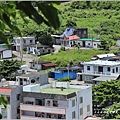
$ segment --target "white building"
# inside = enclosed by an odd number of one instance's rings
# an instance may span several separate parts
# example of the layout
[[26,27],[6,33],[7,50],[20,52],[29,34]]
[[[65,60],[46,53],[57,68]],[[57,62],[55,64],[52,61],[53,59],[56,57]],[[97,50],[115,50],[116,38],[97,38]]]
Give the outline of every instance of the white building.
[[16,51],[18,51],[22,50],[22,49],[27,47],[29,45],[34,45],[35,43],[35,37],[14,37],[13,39],[15,40],[16,44]]
[[5,83],[0,83],[0,94],[4,96],[6,99],[7,97],[8,103],[6,110],[3,105],[0,105],[0,113],[2,114],[2,118],[5,119],[19,119],[20,117],[20,104],[22,100],[22,88],[21,86],[17,86],[13,84],[11,85],[10,83],[12,82],[7,83],[9,82]]
[[77,43],[75,44],[78,44],[82,47],[95,48],[100,48],[98,46],[101,42],[102,41],[92,38],[81,38],[75,42]]
[[9,58],[13,57],[12,56],[12,51],[7,48],[0,48],[0,59]]
[[97,84],[98,82],[103,81],[114,79],[114,80],[119,79],[120,69],[120,62],[118,61],[119,62],[111,61],[95,60],[96,61],[84,62],[80,64],[84,65],[84,71],[83,69],[82,73],[78,73],[77,72],[78,76],[82,76],[82,80],[84,80],[84,81],[89,83],[93,83]]
[[92,115],[92,87],[88,86],[84,86],[70,85],[70,83],[68,82],[55,82],[41,86],[38,84],[35,85],[35,84],[28,85],[23,87],[23,103],[20,104],[20,118],[23,119],[27,119],[38,120],[36,119],[43,120],[51,120],[64,119],[68,120],[77,119],[83,119],[88,116]]
[[48,73],[38,72],[30,72],[30,73],[19,75],[21,76],[16,76],[16,80],[18,83],[18,85],[27,85],[31,83],[42,84],[40,85],[48,84]]

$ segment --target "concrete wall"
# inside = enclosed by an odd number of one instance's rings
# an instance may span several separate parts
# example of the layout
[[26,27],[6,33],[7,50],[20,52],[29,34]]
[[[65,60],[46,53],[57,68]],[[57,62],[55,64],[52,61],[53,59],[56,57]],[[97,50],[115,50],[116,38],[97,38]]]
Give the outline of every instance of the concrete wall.
[[[69,120],[73,119],[72,114],[72,112],[76,111],[75,112],[75,118],[74,119],[79,119],[81,120],[85,118],[87,116],[93,115],[92,114],[92,88],[90,87],[86,88],[88,89],[84,89],[79,92],[77,92],[77,96],[69,99],[69,106],[66,111],[66,119]],[[72,100],[75,100],[75,106],[72,107]],[[90,110],[88,113],[87,110],[87,105],[90,105]],[[84,114],[80,115],[80,111],[81,107],[83,109],[83,113]],[[83,99],[83,101],[84,102],[80,103],[80,97],[84,98]]]
[[[20,104],[22,101],[22,87],[20,86],[15,87],[17,88],[13,88],[13,91],[12,89],[10,100],[11,108],[10,112],[11,110],[11,115],[10,119],[16,119],[18,115],[19,117],[19,114],[17,114],[17,110],[20,106]],[[20,94],[20,100],[17,100],[17,95]]]
[[3,53],[1,57],[1,59],[4,58],[11,58],[12,56],[12,51],[10,50],[7,50],[3,51]]

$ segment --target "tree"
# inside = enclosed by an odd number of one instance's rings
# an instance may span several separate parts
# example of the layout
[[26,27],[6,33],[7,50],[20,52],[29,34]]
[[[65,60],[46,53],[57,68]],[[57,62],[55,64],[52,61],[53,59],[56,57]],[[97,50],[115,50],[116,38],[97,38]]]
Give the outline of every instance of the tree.
[[[0,105],[3,105],[6,109],[7,105],[7,99],[1,95],[0,96]],[[2,114],[0,112],[0,119],[2,119]]]
[[115,80],[111,80],[111,81],[100,82],[100,84],[97,84],[99,85],[93,87],[93,114],[101,116],[105,116],[104,113],[103,107],[104,108],[105,108],[114,104],[114,102],[117,102],[118,103],[120,99],[120,81]]
[[10,60],[6,60],[0,61],[0,69],[1,73],[0,71],[1,78],[3,78],[7,79],[13,76],[14,76],[18,69],[19,71],[21,64],[21,62],[17,60],[12,60],[14,59]]
[[120,114],[119,116],[120,110],[120,103],[116,103],[116,102],[108,108],[102,110],[106,111],[105,112],[105,114],[103,118],[106,119],[120,119]]
[[19,28],[18,27],[16,21],[18,13],[27,25],[28,17],[33,20],[39,25],[42,25],[40,24],[44,23],[49,26],[53,26],[55,29],[59,28],[60,24],[59,18],[58,15],[58,11],[55,5],[61,4],[60,3],[60,2],[42,1],[38,1],[34,2],[30,1],[0,1],[0,28],[1,26],[0,34],[0,38],[5,42],[9,44],[9,40],[7,38],[5,34],[6,31],[11,31],[20,36],[22,36],[22,34]]
[[66,25],[68,27],[73,27],[77,26],[76,22],[72,20],[67,20]]

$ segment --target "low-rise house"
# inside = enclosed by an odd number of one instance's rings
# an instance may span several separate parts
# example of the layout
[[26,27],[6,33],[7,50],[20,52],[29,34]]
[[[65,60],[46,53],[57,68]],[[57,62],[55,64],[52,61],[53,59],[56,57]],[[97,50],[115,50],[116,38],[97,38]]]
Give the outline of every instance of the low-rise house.
[[80,39],[76,41],[76,44],[80,45],[81,47],[94,48],[99,48],[99,46],[98,45],[102,42],[100,40],[93,38],[80,38]]
[[16,51],[20,51],[25,48],[29,45],[35,45],[35,37],[14,37],[13,39],[15,40],[16,46]]
[[98,84],[100,81],[112,80],[111,79],[115,80],[119,79],[120,71],[120,62],[118,61],[119,62],[111,61],[96,60],[94,61],[80,63],[84,65],[84,71],[83,69],[82,73],[77,73],[80,78],[84,81],[88,83]]
[[116,55],[112,53],[108,53],[110,54],[103,54],[92,56],[94,57],[90,59],[92,60],[104,60],[108,58],[109,57],[115,57]]
[[0,105],[0,113],[2,114],[2,118],[5,119],[19,119],[20,117],[20,104],[22,101],[22,93],[23,89],[22,91],[22,86],[18,86],[14,84],[11,84],[11,80],[10,82],[9,81],[6,82],[9,82],[10,83],[5,84],[5,83],[0,82],[0,94],[4,96],[8,101],[7,109],[6,107],[5,109],[3,105]]
[[29,53],[36,54],[36,50],[37,51],[37,55],[41,55],[50,54],[52,52],[54,52],[54,48],[47,45],[36,45],[38,46],[34,45],[28,45],[26,51],[26,53]]
[[61,39],[61,45],[64,46],[71,47],[75,45],[76,45],[76,41],[80,40],[78,39],[80,38],[76,35],[71,35],[73,36],[65,36],[62,38]]
[[0,48],[0,59],[11,58],[12,56],[12,51],[7,48]]
[[84,86],[70,85],[70,83],[68,82],[54,82],[52,83],[41,86],[38,84],[31,84],[23,87],[23,103],[20,104],[20,118],[23,119],[27,119],[38,120],[36,119],[43,120],[54,120],[63,119],[67,120],[78,119],[83,119],[87,116],[93,115],[92,114],[92,87],[88,86]]
[[31,61],[33,62],[28,62],[30,63],[30,67],[31,69],[44,70],[50,68],[55,67],[55,64],[51,63],[53,62],[45,61],[38,61],[38,64],[37,61]]
[[35,83],[38,84],[43,85],[48,83],[48,73],[38,72],[30,72],[30,73],[19,75],[21,76],[16,76],[16,80],[18,83],[18,85],[27,85],[31,83]]
[[[74,36],[75,35],[79,37],[80,38],[88,38],[88,29],[86,28],[75,28],[77,29],[73,28],[69,27],[68,29],[67,27],[62,35],[51,35],[54,39],[55,40],[55,44],[58,45],[64,44],[66,43],[61,43],[61,41],[64,37],[64,36],[68,37],[69,36]],[[66,46],[66,45],[65,44],[65,46]]]
[[72,66],[74,67],[66,68],[60,68],[50,71],[49,76],[50,77],[55,79],[56,80],[68,77],[69,76],[71,80],[72,80],[76,79],[77,75],[77,74],[75,73],[80,72],[84,69],[82,67],[76,66]]

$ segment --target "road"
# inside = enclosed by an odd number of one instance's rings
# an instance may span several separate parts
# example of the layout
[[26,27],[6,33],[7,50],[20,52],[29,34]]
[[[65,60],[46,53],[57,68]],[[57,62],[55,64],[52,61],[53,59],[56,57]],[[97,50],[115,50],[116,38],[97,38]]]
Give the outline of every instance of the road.
[[[28,69],[30,69],[30,63],[28,62],[30,62],[37,59],[35,55],[29,54],[23,54],[22,62],[23,61],[25,61],[27,66],[28,66]],[[21,60],[20,56],[20,52],[14,51],[13,52],[13,53],[16,57],[12,59],[16,59]]]

